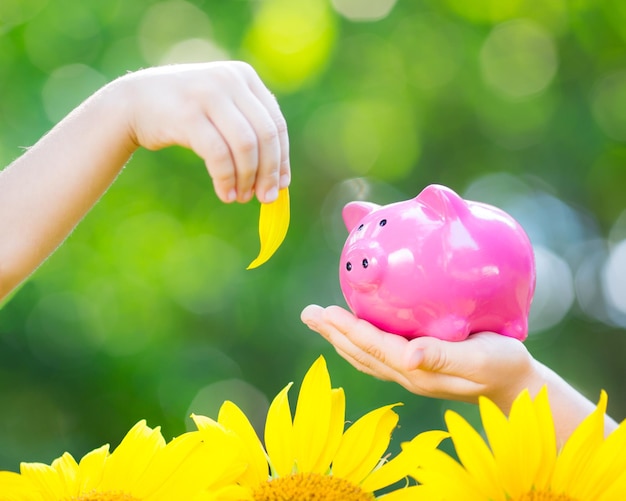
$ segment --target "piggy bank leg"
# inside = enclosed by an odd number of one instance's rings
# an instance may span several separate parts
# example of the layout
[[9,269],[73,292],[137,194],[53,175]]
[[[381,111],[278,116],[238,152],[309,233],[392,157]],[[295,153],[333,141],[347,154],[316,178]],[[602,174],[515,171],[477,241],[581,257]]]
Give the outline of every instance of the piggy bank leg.
[[526,338],[528,333],[528,322],[526,318],[521,318],[507,323],[500,332],[503,335],[517,339],[523,342]]
[[438,338],[447,341],[461,341],[467,338],[470,333],[470,328],[467,319],[458,317],[453,315],[448,315],[434,320],[430,323],[424,333],[427,336]]

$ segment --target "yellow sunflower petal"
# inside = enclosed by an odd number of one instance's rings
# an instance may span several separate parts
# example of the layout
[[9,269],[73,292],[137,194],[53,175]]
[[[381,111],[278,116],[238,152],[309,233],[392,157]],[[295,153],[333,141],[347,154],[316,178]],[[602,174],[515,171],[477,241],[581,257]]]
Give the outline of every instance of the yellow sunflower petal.
[[193,414],[192,412],[191,418],[199,431],[214,427],[220,427],[221,425],[211,418],[203,415]]
[[294,462],[293,441],[293,428],[291,412],[288,397],[288,392],[293,383],[289,383],[273,400],[268,411],[266,422],[264,437],[267,452],[270,459],[270,464],[274,472],[279,476],[286,476],[291,474]]
[[[210,471],[214,478],[210,482],[214,488],[225,482],[227,483],[235,478],[234,474],[239,482],[248,468],[248,461],[244,451],[246,446],[244,441],[235,431],[231,431],[218,422],[208,417],[201,415],[192,414],[191,417],[202,436],[202,440],[208,444],[213,454],[201,468],[210,468],[210,464],[215,461],[223,463],[227,466],[226,472],[219,473],[215,476],[215,471]],[[239,461],[222,459],[219,453],[214,453],[220,450],[220,447],[229,447],[229,453],[236,451],[239,455]],[[218,473],[224,465],[220,464],[217,469]],[[208,450],[203,452],[208,454]],[[244,464],[240,464],[242,460]]]
[[552,475],[557,456],[556,433],[548,396],[547,386],[543,386],[535,398],[534,402],[539,430],[541,435],[542,455],[539,468],[537,469],[534,482],[535,486],[548,486]]
[[241,439],[219,427],[212,427],[206,429],[186,433],[174,439],[156,453],[150,466],[138,483],[136,489],[126,491],[135,497],[147,501],[162,501],[174,499],[189,499],[202,490],[220,488],[234,482],[244,472],[247,465],[242,459]]
[[[626,420],[616,430],[612,432],[600,446],[589,462],[589,466],[585,472],[587,480],[575,493],[578,498],[583,499],[597,499],[604,493],[611,490],[613,485],[618,482],[620,475],[626,475],[626,454],[623,453],[626,449]],[[622,497],[626,496],[626,483],[624,488]]]
[[129,431],[105,463],[101,486],[102,491],[111,490],[119,490],[121,486],[134,486],[141,475],[145,472],[157,451],[165,446],[165,442],[159,427],[153,429],[147,426],[145,420],[141,420]]
[[325,448],[317,463],[311,470],[314,473],[324,474],[328,472],[331,463],[341,442],[345,425],[345,394],[342,388],[331,389],[331,398],[332,400],[330,421],[328,435]]
[[229,485],[222,488],[209,491],[205,491],[194,497],[192,501],[254,501],[253,493],[251,488],[238,485]]
[[445,420],[457,454],[461,462],[470,475],[474,477],[482,488],[487,499],[495,499],[502,491],[502,487],[493,455],[480,435],[465,419],[455,412],[448,410],[445,414]]
[[330,378],[324,358],[320,356],[313,364],[305,375],[299,392],[293,424],[294,456],[298,472],[311,472],[324,453],[328,436],[331,419],[333,401]]
[[66,490],[64,481],[59,475],[57,470],[48,465],[40,463],[21,463],[20,468],[21,474],[31,482],[41,492],[44,499],[63,499],[71,495]]
[[38,501],[42,498],[30,481],[21,475],[13,472],[4,471],[0,471],[0,500],[5,501],[13,500],[28,501]]
[[621,500],[625,498],[626,488],[626,470],[611,484],[611,486],[607,488],[605,492],[600,495],[597,499],[597,501],[612,501]]
[[[480,397],[479,402],[481,416],[486,434],[496,462],[496,466],[503,486],[510,496],[520,496],[523,483],[518,475],[520,464],[523,460],[520,456],[520,438],[512,430],[512,424],[496,406],[488,398]],[[523,416],[530,416],[533,412],[531,398],[521,399],[522,394],[528,395],[527,390],[515,399],[511,408],[511,413],[522,416],[515,421],[523,423]]]
[[233,431],[236,435],[240,437],[243,443],[244,453],[250,465],[240,480],[245,485],[255,485],[268,479],[268,464],[264,449],[255,431],[250,422],[240,408],[230,401],[227,401],[221,406],[218,417],[218,422],[227,429]]
[[450,435],[442,431],[434,430],[424,432],[416,436],[409,442],[402,444],[402,450],[395,458],[376,469],[362,482],[361,487],[365,492],[374,492],[378,490],[391,485],[413,472],[415,468],[419,467],[421,459],[429,452],[435,449],[443,439]]
[[403,488],[399,488],[385,495],[379,496],[375,499],[385,501],[418,501],[422,499],[438,499],[437,497],[433,496],[426,497],[426,489],[422,486],[414,486],[416,485]]
[[513,457],[516,461],[514,483],[509,475],[508,487],[514,490],[507,490],[508,494],[514,497],[530,491],[534,488],[542,487],[536,484],[537,473],[542,467],[541,461],[543,452],[542,433],[539,427],[536,404],[532,399],[528,391],[523,391],[518,397],[516,405],[512,407],[509,419],[512,451]]
[[50,466],[56,471],[59,478],[63,485],[63,489],[66,494],[71,497],[79,494],[79,486],[77,480],[79,475],[78,472],[79,469],[78,464],[71,454],[67,453],[54,460]]
[[593,453],[600,445],[604,438],[604,423],[607,401],[607,393],[602,391],[599,403],[594,411],[579,425],[566,442],[557,459],[552,480],[552,487],[555,492],[571,492],[573,496],[581,487],[587,476],[588,469],[594,467],[589,463]]
[[[424,499],[476,501],[485,501],[485,498],[475,481],[459,463],[439,449],[434,449],[422,459],[420,467],[415,470],[414,476],[432,496]],[[492,501],[504,501],[505,497],[503,492],[499,497]]]
[[398,421],[398,415],[390,409],[400,404],[392,404],[372,411],[360,418],[345,432],[338,451],[333,462],[332,470],[334,475],[359,485],[376,466],[387,449],[391,438],[391,434]]
[[105,445],[90,452],[83,457],[79,464],[79,469],[77,481],[78,488],[78,492],[81,493],[89,492],[97,487],[101,481],[104,469],[104,465],[109,453],[109,445]]
[[281,244],[286,236],[290,220],[290,210],[289,193],[288,188],[284,188],[279,191],[279,197],[273,202],[261,205],[259,223],[260,249],[259,255],[250,263],[247,269],[252,269],[261,265],[271,258],[271,257]]
[[497,405],[487,398],[481,396],[479,399],[479,407],[481,419],[490,447],[495,456],[500,456],[499,452],[508,446],[508,430],[509,424],[506,416],[497,406]]

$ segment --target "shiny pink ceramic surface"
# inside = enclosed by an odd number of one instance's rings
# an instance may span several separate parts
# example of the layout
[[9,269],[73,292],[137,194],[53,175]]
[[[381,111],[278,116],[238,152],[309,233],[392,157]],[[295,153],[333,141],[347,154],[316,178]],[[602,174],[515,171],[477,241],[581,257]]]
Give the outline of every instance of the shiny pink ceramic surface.
[[366,202],[350,202],[343,209],[343,216],[349,235],[342,252],[339,273],[341,286],[345,299],[355,315],[370,322],[383,330],[407,337],[431,336],[447,340],[463,340],[472,332],[491,331],[522,340],[527,336],[529,310],[535,286],[535,267],[533,250],[525,231],[512,217],[498,208],[482,203],[464,200],[449,188],[431,184],[413,199],[382,206]]

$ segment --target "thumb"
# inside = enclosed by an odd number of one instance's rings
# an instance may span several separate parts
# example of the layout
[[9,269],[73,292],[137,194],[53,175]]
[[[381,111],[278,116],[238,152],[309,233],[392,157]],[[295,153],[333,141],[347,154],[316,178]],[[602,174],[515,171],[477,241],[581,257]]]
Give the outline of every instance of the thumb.
[[409,370],[422,370],[431,372],[444,373],[449,374],[453,373],[453,367],[458,366],[458,357],[464,354],[459,353],[460,343],[458,342],[444,341],[437,338],[425,336],[411,340],[408,344],[405,354],[405,367]]

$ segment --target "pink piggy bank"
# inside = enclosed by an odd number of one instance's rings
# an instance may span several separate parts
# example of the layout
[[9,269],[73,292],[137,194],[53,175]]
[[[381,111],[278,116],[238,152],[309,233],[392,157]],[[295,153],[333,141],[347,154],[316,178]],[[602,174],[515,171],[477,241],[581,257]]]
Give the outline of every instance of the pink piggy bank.
[[342,292],[354,314],[383,330],[409,338],[428,336],[454,341],[464,340],[473,332],[491,331],[522,340],[527,337],[529,311],[535,285],[535,264],[532,246],[522,227],[508,214],[493,206],[463,199],[449,188],[431,184],[413,199],[382,206],[366,202],[349,202],[341,212],[349,235],[342,252],[339,275]]

